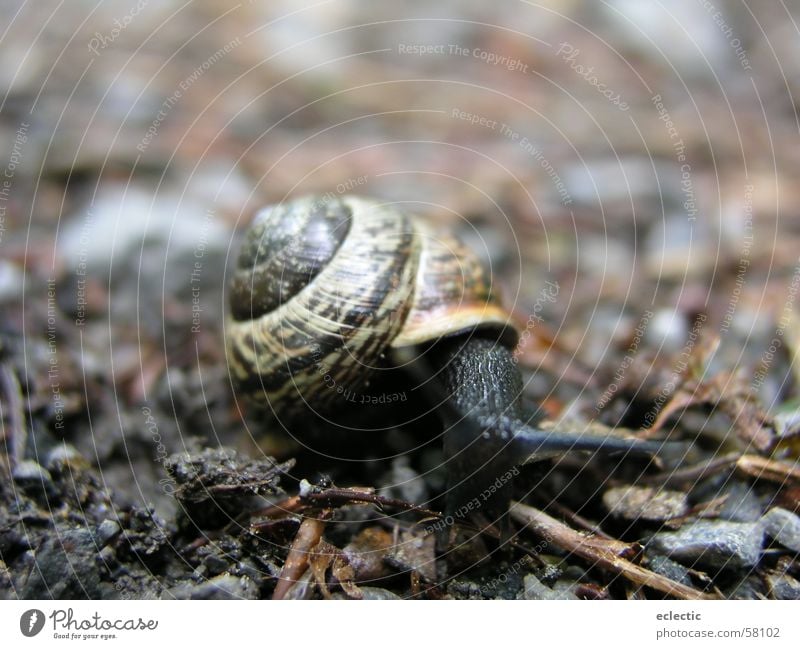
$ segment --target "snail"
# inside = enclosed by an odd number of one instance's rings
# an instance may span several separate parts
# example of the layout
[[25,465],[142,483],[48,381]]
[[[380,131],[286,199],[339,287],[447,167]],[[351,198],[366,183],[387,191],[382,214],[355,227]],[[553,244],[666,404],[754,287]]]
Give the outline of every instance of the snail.
[[461,515],[478,507],[489,521],[499,517],[509,507],[512,470],[526,461],[570,450],[656,452],[658,444],[625,438],[584,436],[538,430],[520,404],[523,382],[512,351],[520,334],[492,288],[490,273],[470,249],[454,237],[438,232],[421,217],[406,214],[391,205],[353,196],[316,198],[311,196],[268,207],[258,213],[246,234],[229,287],[230,318],[225,331],[230,375],[237,393],[245,395],[284,422],[302,421],[304,413],[324,414],[343,406],[343,390],[361,390],[388,368],[405,373],[419,384],[428,385],[427,397],[437,408],[444,423],[443,444],[447,478],[446,514]]

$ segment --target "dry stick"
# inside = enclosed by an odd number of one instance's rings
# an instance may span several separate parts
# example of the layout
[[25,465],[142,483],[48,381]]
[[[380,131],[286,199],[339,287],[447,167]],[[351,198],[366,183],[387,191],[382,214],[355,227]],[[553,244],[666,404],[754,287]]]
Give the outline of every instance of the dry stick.
[[599,525],[585,518],[579,514],[560,504],[553,501],[550,504],[558,513],[566,518],[576,525],[584,528],[599,537],[612,541],[613,537],[602,530]]
[[310,552],[319,542],[325,528],[325,521],[320,518],[305,518],[301,524],[295,537],[273,593],[272,600],[282,600],[290,589],[303,575],[308,567]]
[[791,464],[758,456],[756,455],[748,454],[740,457],[736,463],[736,469],[745,474],[751,477],[772,481],[784,485],[790,482],[795,482],[800,483],[800,465],[797,463]]
[[526,526],[538,535],[550,540],[556,545],[569,552],[585,559],[602,568],[622,575],[634,583],[652,588],[682,599],[717,599],[717,597],[678,583],[645,569],[629,560],[620,557],[614,549],[616,544],[590,536],[584,536],[539,510],[515,501],[512,505],[510,514],[514,520]]
[[334,487],[315,492],[291,497],[253,513],[252,516],[267,517],[280,516],[301,511],[304,507],[312,507],[317,508],[321,506],[333,507],[351,504],[372,504],[378,506],[381,510],[392,509],[398,510],[403,513],[408,512],[414,512],[424,516],[437,519],[441,518],[441,513],[418,506],[406,501],[381,496],[372,492],[356,488],[338,488]]
[[425,516],[438,518],[442,515],[437,512],[415,505],[406,501],[381,496],[372,492],[354,488],[340,488],[332,487],[319,492],[314,492],[301,496],[302,501],[317,504],[338,504],[363,503],[376,505],[382,509],[394,509],[403,512],[415,512]]
[[655,484],[665,486],[679,485],[688,482],[693,484],[702,479],[733,467],[740,458],[740,453],[735,452],[713,458],[703,462],[672,471],[666,471],[650,476],[643,476],[639,481],[643,484]]
[[251,514],[251,518],[256,517],[264,517],[268,518],[295,513],[302,509],[304,506],[300,496],[292,496],[284,500],[261,509]]

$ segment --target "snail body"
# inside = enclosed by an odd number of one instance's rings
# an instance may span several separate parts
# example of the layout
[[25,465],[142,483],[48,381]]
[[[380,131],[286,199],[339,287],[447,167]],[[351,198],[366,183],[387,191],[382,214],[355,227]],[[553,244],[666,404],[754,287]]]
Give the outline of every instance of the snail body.
[[[434,385],[433,398],[445,423],[444,448],[448,479],[447,510],[452,513],[496,481],[498,475],[534,456],[558,450],[652,450],[643,443],[619,438],[588,438],[536,430],[518,403],[523,384],[511,351],[519,333],[495,294],[489,273],[463,242],[436,231],[422,219],[377,202],[348,196],[331,200],[307,197],[261,210],[247,232],[230,285],[231,316],[226,333],[229,368],[235,388],[282,420],[293,421],[310,412],[323,413],[335,410],[343,390],[359,390],[384,369],[407,365],[416,352],[423,356]],[[493,516],[507,506],[510,485],[503,484],[481,511]]]

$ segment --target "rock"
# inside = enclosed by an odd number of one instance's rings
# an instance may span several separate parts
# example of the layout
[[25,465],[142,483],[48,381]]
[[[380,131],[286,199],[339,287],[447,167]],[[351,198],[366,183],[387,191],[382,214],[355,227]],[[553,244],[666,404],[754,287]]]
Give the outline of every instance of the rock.
[[393,533],[376,526],[372,526],[362,530],[342,551],[347,563],[353,570],[355,581],[368,583],[388,576],[392,573],[384,560],[394,548]]
[[414,571],[418,573],[422,579],[429,583],[436,583],[437,572],[435,550],[435,535],[416,534],[412,532],[401,532],[399,541],[384,559],[394,570],[406,572]]
[[[707,235],[698,231],[693,222],[687,219],[686,213],[679,211],[668,211],[664,217],[663,224],[650,230],[644,242],[644,267],[649,278],[676,281],[687,275],[694,276],[707,271],[713,260],[713,256],[701,256],[696,253],[697,248],[708,244]],[[645,337],[653,345],[659,337],[664,341],[665,350],[674,351],[681,349],[687,339],[678,333],[685,323],[680,314],[666,310],[660,324],[652,329],[652,333]]]
[[649,550],[660,552],[680,563],[718,569],[737,569],[754,567],[760,559],[763,540],[762,524],[756,523],[739,523],[720,521],[699,521],[686,526],[675,532],[664,532],[656,534],[647,545]]
[[24,275],[17,265],[9,261],[0,260],[0,302],[9,302],[17,300],[22,296],[22,290]]
[[773,418],[773,423],[777,437],[783,439],[787,439],[800,434],[800,409],[792,409],[792,410],[777,412]]
[[[659,201],[658,184],[653,182],[656,177],[651,161],[641,156],[633,155],[620,158],[614,157],[595,158],[565,165],[563,179],[571,197],[579,204],[594,206],[611,202],[629,203],[632,197],[637,199],[648,198],[654,201]],[[664,163],[657,166],[657,174],[665,187],[669,187],[671,182],[679,183],[680,174],[675,165]]]
[[679,491],[672,491],[648,487],[623,486],[609,489],[603,494],[603,503],[612,515],[629,520],[639,520],[663,521],[682,516],[688,511],[689,507],[686,494]]
[[152,510],[134,506],[128,513],[124,524],[125,528],[125,533],[116,547],[117,557],[124,561],[134,561],[138,564],[142,564],[152,571],[156,569],[169,556],[172,546],[169,529],[166,522],[158,517]]
[[230,561],[226,559],[226,558],[215,553],[210,553],[203,557],[203,565],[205,566],[207,574],[217,575],[229,569],[230,565]]
[[782,508],[774,507],[762,517],[761,522],[764,532],[770,537],[785,547],[795,552],[800,552],[800,517]]
[[423,503],[428,500],[428,494],[425,482],[414,469],[410,468],[408,457],[400,456],[393,460],[391,470],[384,477],[381,482],[380,495],[391,498],[399,499],[414,504]]
[[10,571],[4,561],[0,560],[0,599],[7,600],[16,599],[17,595],[13,591],[13,582]]
[[26,599],[74,599],[99,598],[102,594],[98,553],[120,529],[113,521],[106,521],[97,528],[82,528],[72,529],[57,525],[33,555],[33,562],[21,590],[21,596]]
[[454,599],[461,600],[483,600],[488,598],[479,584],[473,581],[456,578],[447,581],[446,587],[448,596]]
[[[402,598],[388,590],[383,588],[364,586],[365,587],[358,587],[362,594],[362,600],[400,600]],[[347,600],[351,599],[343,592],[336,592],[331,595],[331,599],[336,600]]]
[[[111,266],[127,262],[126,256],[130,255],[134,270],[138,270],[140,254],[150,245],[158,246],[163,256],[170,250],[175,254],[214,251],[224,253],[228,245],[229,229],[220,219],[206,213],[205,205],[193,198],[188,198],[175,191],[165,191],[154,195],[150,189],[139,184],[109,183],[102,186],[92,201],[67,220],[59,240],[59,251],[68,268],[86,269],[90,272],[108,273]],[[160,276],[165,270],[162,264],[154,269]]]
[[41,499],[48,502],[57,497],[57,492],[50,473],[36,462],[32,460],[24,460],[18,463],[12,472],[12,476],[14,483],[28,495]]
[[694,586],[690,577],[688,569],[676,562],[664,556],[658,555],[650,557],[646,567],[650,570],[671,580],[689,586]]
[[102,547],[106,546],[121,530],[121,529],[118,523],[110,519],[102,522],[97,528],[96,533],[96,537],[98,544]]
[[[732,22],[733,39],[741,28],[731,16],[732,12],[723,7],[716,13],[713,3],[708,10],[703,4],[688,0],[674,0],[667,6],[657,3],[637,2],[633,0],[613,0],[595,5],[599,14],[605,19],[607,38],[625,43],[625,51],[631,56],[647,65],[657,65],[664,52],[669,51],[669,65],[676,77],[685,82],[700,84],[707,82],[729,82],[731,74],[737,70],[738,60],[731,53],[730,43],[718,21],[724,21],[725,27]],[[702,52],[702,63],[696,52]],[[712,16],[720,17],[712,20]]]
[[800,600],[800,581],[789,575],[784,573],[780,573],[770,572],[765,576],[765,580],[769,588],[770,593],[773,598],[783,600]]
[[764,507],[751,486],[745,482],[731,481],[717,495],[728,497],[717,514],[718,519],[740,522],[755,522],[760,519],[764,511]]
[[[733,478],[728,474],[723,473],[709,478],[694,485],[690,491],[689,497],[692,505],[696,505],[725,498],[724,502],[715,507],[717,518],[734,522],[758,522],[766,510],[765,504],[753,486],[744,481]],[[710,431],[712,422],[707,416],[702,415],[705,431]],[[719,434],[726,434],[729,427],[729,422],[725,423],[725,432]]]
[[53,473],[61,473],[65,468],[72,464],[85,465],[86,461],[80,452],[74,446],[64,443],[55,446],[47,453],[45,463],[46,468]]
[[682,348],[686,341],[688,330],[687,322],[683,314],[678,309],[666,309],[662,308],[655,312],[645,333],[644,338],[647,344],[670,353],[676,353]]
[[258,588],[247,576],[237,577],[226,573],[200,583],[181,586],[172,589],[167,593],[176,599],[193,600],[207,599],[216,600],[256,599],[259,595]]
[[[106,286],[111,290],[105,308],[118,318],[136,320],[143,332],[157,337],[165,320],[173,320],[185,330],[205,322],[217,322],[223,315],[221,293],[225,277],[224,266],[231,231],[222,216],[194,196],[182,196],[180,191],[168,190],[154,194],[149,188],[137,183],[107,183],[100,187],[94,200],[66,218],[58,243],[58,254],[69,274],[63,281],[85,279],[87,286]],[[79,313],[78,290],[70,290],[62,294],[61,308],[68,313]],[[169,309],[173,299],[175,310],[170,317],[163,309]],[[194,299],[201,311],[193,312]],[[150,287],[140,292],[139,286]]]
[[723,588],[722,591],[726,599],[733,600],[757,600],[763,598],[764,587],[760,577],[754,574],[749,574],[738,583],[729,588]]
[[532,574],[527,574],[524,579],[524,598],[530,600],[577,600],[578,598],[569,587],[562,584],[557,583],[554,588],[547,587]]

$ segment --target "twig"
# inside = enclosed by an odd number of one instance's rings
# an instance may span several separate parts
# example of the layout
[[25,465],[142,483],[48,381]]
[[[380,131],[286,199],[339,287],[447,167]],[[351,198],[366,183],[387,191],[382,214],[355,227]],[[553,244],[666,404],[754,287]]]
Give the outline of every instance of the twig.
[[652,588],[682,599],[717,599],[714,596],[676,582],[648,570],[620,556],[623,544],[619,542],[609,541],[590,536],[584,536],[539,510],[515,501],[510,511],[512,518],[530,529],[538,535],[548,539],[561,548],[583,558],[604,569],[622,575],[634,583]]
[[279,502],[256,511],[249,515],[252,518],[260,517],[269,518],[277,516],[283,517],[288,514],[299,512],[304,506],[300,496],[292,496]]
[[677,470],[660,472],[651,476],[643,476],[639,482],[643,484],[654,484],[666,486],[675,486],[689,482],[693,484],[709,476],[733,467],[740,458],[740,453],[734,452]]
[[800,483],[800,466],[796,461],[793,465],[751,454],[740,456],[736,463],[736,469],[749,476],[759,479],[764,479],[784,485],[792,482],[796,483]]
[[595,523],[574,512],[565,506],[554,501],[549,504],[552,507],[562,515],[573,523],[587,530],[592,532],[597,536],[610,541],[613,537],[605,532]]
[[356,503],[364,503],[377,505],[381,509],[392,509],[404,512],[414,512],[429,517],[441,518],[441,513],[417,506],[404,500],[384,497],[367,490],[354,488],[338,488],[334,487],[318,491],[313,491],[300,496],[301,500],[315,506],[326,505],[338,505]]
[[295,537],[273,593],[272,600],[282,600],[290,589],[303,575],[308,567],[311,550],[319,543],[325,528],[325,521],[327,517],[324,511],[320,518],[305,518],[301,524]]

